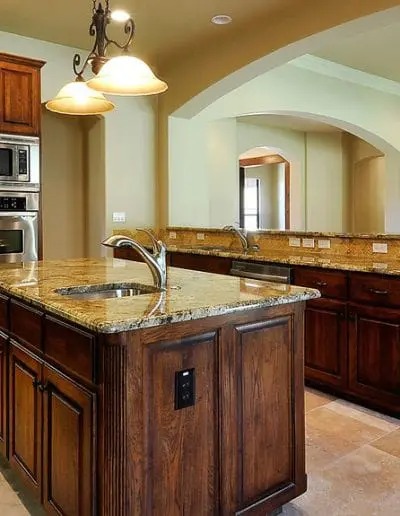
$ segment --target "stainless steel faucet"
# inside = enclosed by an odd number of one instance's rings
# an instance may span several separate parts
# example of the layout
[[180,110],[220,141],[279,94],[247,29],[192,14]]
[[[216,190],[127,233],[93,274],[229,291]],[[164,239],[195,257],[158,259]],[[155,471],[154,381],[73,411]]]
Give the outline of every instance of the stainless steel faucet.
[[249,245],[246,233],[244,232],[246,231],[241,228],[237,228],[231,225],[227,225],[223,227],[224,230],[231,231],[235,232],[239,238],[242,246],[243,250],[246,251],[249,249]]
[[154,285],[161,290],[166,288],[167,275],[166,260],[166,246],[161,240],[157,240],[153,234],[149,230],[138,228],[137,231],[145,232],[151,239],[153,247],[153,253],[151,253],[143,246],[133,239],[123,235],[113,235],[105,239],[101,244],[110,247],[115,248],[124,247],[129,247],[135,249],[149,267],[154,281]]
[[240,240],[243,249],[246,253],[249,249],[256,250],[254,251],[259,250],[259,246],[256,244],[250,246],[246,230],[241,228],[238,228],[232,225],[227,225],[223,227],[223,230],[232,231],[237,234]]

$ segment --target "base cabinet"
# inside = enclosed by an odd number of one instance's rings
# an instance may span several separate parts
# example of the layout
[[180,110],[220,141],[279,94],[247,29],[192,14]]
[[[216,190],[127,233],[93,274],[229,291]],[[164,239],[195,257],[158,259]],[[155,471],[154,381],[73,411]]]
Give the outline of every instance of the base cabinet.
[[391,411],[396,406],[398,415],[400,414],[400,316],[398,311],[383,308],[367,307],[356,305],[349,305],[349,387],[351,392],[365,400],[382,405]]
[[82,387],[47,365],[38,357],[23,349],[18,343],[11,341],[9,359],[10,453],[10,465],[19,475],[30,489],[43,504],[48,514],[71,516],[83,516],[95,514],[95,436],[93,419],[96,415],[94,394]]
[[41,465],[42,453],[42,438],[41,434],[42,428],[41,420],[42,412],[42,395],[38,388],[41,377],[41,362],[31,354],[20,347],[14,342],[10,341],[9,366],[9,458],[11,467],[16,471],[30,489],[40,499],[42,471]]
[[344,389],[347,384],[347,333],[346,306],[344,302],[328,299],[320,299],[308,302],[305,314],[305,331],[306,335],[305,358],[305,374],[307,379]]
[[44,394],[43,405],[43,505],[49,514],[59,514],[69,516],[95,514],[95,423],[93,419],[96,414],[95,398],[94,394],[73,382],[59,373],[44,365],[43,372]]

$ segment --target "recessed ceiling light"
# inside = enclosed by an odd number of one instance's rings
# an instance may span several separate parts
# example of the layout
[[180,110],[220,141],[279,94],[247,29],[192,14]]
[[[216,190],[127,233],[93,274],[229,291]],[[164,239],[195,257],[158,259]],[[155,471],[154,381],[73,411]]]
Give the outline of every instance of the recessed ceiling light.
[[218,15],[214,16],[211,20],[211,22],[217,25],[223,25],[228,24],[232,22],[232,18],[228,15],[225,15],[221,14],[223,15]]
[[111,16],[112,20],[119,22],[125,22],[129,20],[130,16],[126,11],[119,9],[112,11]]

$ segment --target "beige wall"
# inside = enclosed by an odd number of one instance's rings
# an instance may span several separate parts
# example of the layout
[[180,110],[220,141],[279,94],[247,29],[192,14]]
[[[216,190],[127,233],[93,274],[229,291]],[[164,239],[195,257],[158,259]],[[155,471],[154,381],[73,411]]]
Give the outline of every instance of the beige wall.
[[83,138],[81,123],[78,117],[65,117],[44,111],[42,119],[42,214],[43,236],[43,258],[51,259],[81,257],[85,255],[84,159]]
[[362,233],[377,233],[385,231],[385,157],[372,157],[363,159],[355,163],[353,171],[353,232]]

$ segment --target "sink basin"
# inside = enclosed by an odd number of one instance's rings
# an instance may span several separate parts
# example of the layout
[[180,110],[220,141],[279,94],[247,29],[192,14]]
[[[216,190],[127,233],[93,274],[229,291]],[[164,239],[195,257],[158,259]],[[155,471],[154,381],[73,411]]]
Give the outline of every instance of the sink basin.
[[61,295],[68,297],[69,299],[86,300],[97,300],[111,298],[119,298],[133,296],[143,295],[151,293],[161,292],[161,290],[151,286],[138,284],[126,283],[121,284],[86,285],[81,286],[71,287],[56,289],[55,292]]

